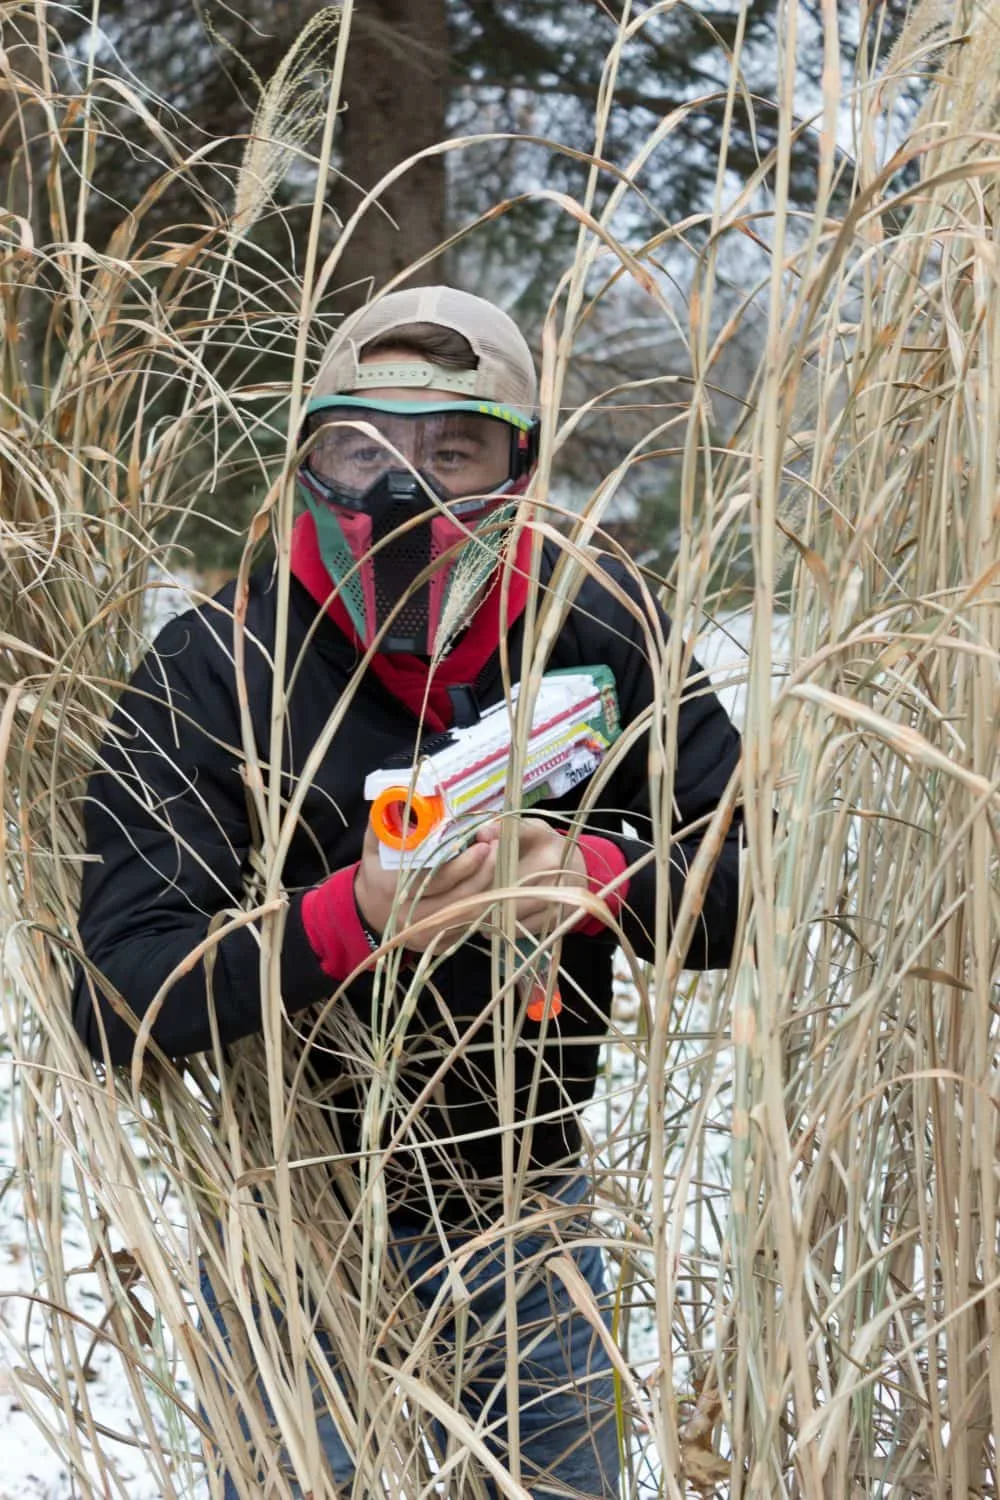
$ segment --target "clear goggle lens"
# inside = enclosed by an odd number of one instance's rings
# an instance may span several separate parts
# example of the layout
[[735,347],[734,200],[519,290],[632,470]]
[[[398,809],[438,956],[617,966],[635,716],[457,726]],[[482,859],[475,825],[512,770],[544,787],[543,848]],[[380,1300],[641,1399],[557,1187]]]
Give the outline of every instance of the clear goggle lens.
[[355,496],[363,495],[386,471],[409,467],[432,478],[453,499],[492,494],[522,473],[519,453],[526,443],[526,431],[500,418],[460,406],[416,412],[389,411],[355,402],[312,412],[307,416],[304,436],[311,444],[305,463],[311,475],[323,486]]

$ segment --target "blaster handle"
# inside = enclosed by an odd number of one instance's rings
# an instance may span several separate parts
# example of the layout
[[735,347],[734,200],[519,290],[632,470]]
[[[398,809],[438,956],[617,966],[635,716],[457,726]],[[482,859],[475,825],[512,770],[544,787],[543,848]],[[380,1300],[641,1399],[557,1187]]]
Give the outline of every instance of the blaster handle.
[[395,850],[408,852],[418,847],[446,814],[443,798],[437,794],[421,794],[404,785],[386,787],[374,800],[370,813],[370,823],[374,833],[381,843]]

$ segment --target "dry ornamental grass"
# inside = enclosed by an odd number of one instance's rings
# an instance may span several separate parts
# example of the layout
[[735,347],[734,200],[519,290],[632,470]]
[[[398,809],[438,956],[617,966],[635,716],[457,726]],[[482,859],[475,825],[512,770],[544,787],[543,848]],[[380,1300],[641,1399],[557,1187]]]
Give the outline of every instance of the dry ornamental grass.
[[[712,213],[637,245],[617,237],[634,179],[677,122],[663,119],[623,175],[600,159],[620,50],[654,12],[626,9],[607,69],[586,191],[561,205],[580,225],[576,254],[553,291],[542,331],[542,458],[522,522],[564,549],[557,588],[533,593],[523,671],[539,668],[566,605],[612,539],[602,530],[624,473],[658,447],[681,455],[681,540],[668,578],[635,578],[664,597],[676,629],[646,643],[657,682],[650,755],[656,866],[664,883],[653,962],[621,954],[621,995],[584,1149],[601,1212],[591,1226],[613,1271],[616,1418],[628,1496],[997,1496],[1000,1282],[997,1253],[1000,616],[1000,117],[1000,5],[916,8],[887,57],[873,33],[847,83],[840,81],[838,12],[824,4],[825,83],[807,127],[793,113],[803,9],[790,5],[781,31],[779,143],[754,180],[735,184],[720,159]],[[130,1386],[145,1460],[164,1498],[201,1492],[200,1430],[245,1497],[262,1494],[225,1382],[236,1385],[274,1496],[334,1494],[316,1424],[328,1409],[357,1457],[357,1494],[479,1496],[521,1496],[516,1441],[502,1466],[454,1399],[456,1372],[479,1358],[474,1328],[443,1358],[437,1321],[386,1255],[385,1159],[421,1131],[395,1081],[417,985],[433,983],[435,956],[415,972],[385,943],[370,1032],[333,996],[315,1033],[365,1083],[367,1156],[359,1173],[342,1156],[334,1112],[310,1087],[311,1022],[284,1012],[278,981],[290,817],[281,782],[283,701],[276,695],[266,756],[246,737],[242,751],[261,838],[244,907],[212,922],[203,953],[240,923],[259,933],[264,1031],[220,1055],[169,1062],[145,1029],[131,1069],[96,1070],[70,1025],[84,786],[120,686],[143,652],[154,594],[170,581],[189,508],[237,469],[267,496],[249,528],[240,580],[273,537],[279,622],[286,617],[296,434],[343,238],[323,248],[321,188],[296,270],[269,260],[252,231],[291,162],[326,182],[351,15],[318,17],[262,99],[253,139],[231,181],[179,152],[157,111],[93,67],[77,93],[62,89],[23,9],[30,49],[3,54],[3,137],[30,189],[0,217],[0,288],[5,324],[0,425],[3,1017],[17,1077],[17,1146],[38,1274],[31,1323],[45,1327],[44,1360],[19,1351],[19,1393],[71,1470],[74,1495],[124,1494],[86,1378],[95,1341],[113,1351]],[[577,338],[630,283],[652,324],[683,335],[689,366],[686,402],[664,415],[646,381],[623,393],[650,414],[623,467],[566,514],[549,482],[582,417],[563,401]],[[744,760],[668,922],[674,728],[695,638],[742,546],[753,551],[749,649],[725,649],[713,679],[745,684]],[[740,935],[730,971],[703,980],[682,970],[716,845],[739,804],[746,843]],[[127,129],[162,161],[162,175],[103,246],[88,242],[87,176],[101,131]],[[66,1179],[75,1185],[106,1303],[88,1324],[70,1311],[62,1240]],[[720,439],[712,418],[717,368],[747,319],[762,329],[760,361],[736,426]],[[552,1209],[523,1193],[513,1150],[491,1243],[513,1302],[512,1228]],[[198,228],[146,235],[144,220],[175,176],[188,177],[202,214]],[[817,139],[815,202],[808,214],[792,209],[787,172],[797,131]],[[498,1116],[512,1119],[513,1081],[502,1065],[514,987],[507,981],[485,1026],[501,1060]],[[725,304],[721,266],[746,243],[765,269],[737,306]],[[917,72],[926,84],[902,140],[891,142],[900,88]],[[228,1344],[206,1316],[200,1264],[227,1312]],[[597,1315],[567,1256],[557,1268],[582,1317]],[[433,1463],[424,1436],[437,1418],[449,1435],[444,1466]],[[685,300],[659,270],[668,254],[687,264]],[[179,1363],[196,1395],[180,1397]]]

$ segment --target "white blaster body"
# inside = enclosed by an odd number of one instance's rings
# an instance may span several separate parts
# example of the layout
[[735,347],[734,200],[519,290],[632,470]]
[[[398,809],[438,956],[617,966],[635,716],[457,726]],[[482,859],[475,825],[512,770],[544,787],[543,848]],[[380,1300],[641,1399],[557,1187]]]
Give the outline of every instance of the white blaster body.
[[[520,690],[515,684],[508,700],[486,710],[476,724],[434,737],[435,747],[421,757],[415,767],[385,767],[367,775],[363,794],[372,804],[370,820],[380,844],[380,859],[384,868],[428,868],[456,855],[479,825],[503,809],[508,788],[513,712]],[[550,672],[543,677],[535,702],[521,788],[520,806],[528,806],[544,798],[557,798],[592,774],[620,732],[620,717],[613,675],[607,667],[597,666]]]

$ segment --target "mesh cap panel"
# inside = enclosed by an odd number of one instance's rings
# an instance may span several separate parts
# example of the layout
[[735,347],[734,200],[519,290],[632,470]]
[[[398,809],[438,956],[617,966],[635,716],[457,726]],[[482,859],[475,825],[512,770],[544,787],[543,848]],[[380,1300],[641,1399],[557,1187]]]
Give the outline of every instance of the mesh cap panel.
[[487,300],[446,285],[403,289],[380,298],[351,314],[333,337],[323,360],[313,393],[316,398],[357,390],[360,357],[365,345],[408,324],[426,322],[457,331],[466,338],[480,362],[471,377],[468,394],[508,405],[530,414],[537,400],[537,379],[530,350],[518,327],[506,313]]

